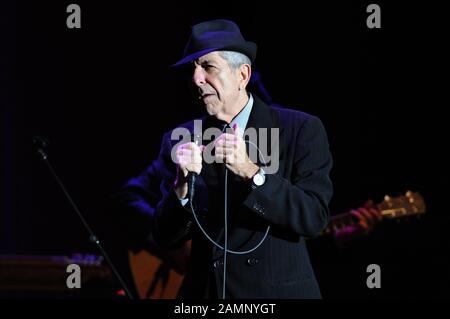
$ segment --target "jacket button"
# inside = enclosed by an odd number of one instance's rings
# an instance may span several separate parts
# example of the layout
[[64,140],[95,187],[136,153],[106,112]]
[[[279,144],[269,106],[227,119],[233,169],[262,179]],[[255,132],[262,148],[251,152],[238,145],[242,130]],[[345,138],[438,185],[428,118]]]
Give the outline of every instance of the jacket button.
[[250,266],[254,266],[260,261],[257,258],[251,257],[252,258],[248,258],[246,262],[248,263],[246,264]]
[[264,207],[257,203],[256,202],[253,206],[253,209],[258,213],[261,215],[264,215]]
[[213,264],[214,268],[216,268],[216,269],[222,266],[224,265],[222,264],[224,264],[222,259],[218,260],[216,260]]

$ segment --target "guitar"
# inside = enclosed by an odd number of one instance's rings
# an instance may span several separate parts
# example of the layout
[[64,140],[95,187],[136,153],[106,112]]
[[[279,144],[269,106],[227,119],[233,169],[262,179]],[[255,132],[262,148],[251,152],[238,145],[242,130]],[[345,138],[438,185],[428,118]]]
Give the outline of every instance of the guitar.
[[[424,214],[426,211],[426,205],[422,195],[417,192],[407,191],[404,195],[393,197],[385,194],[383,201],[382,201],[374,207],[379,210],[382,219],[393,219],[416,215]],[[331,217],[329,226],[321,234],[326,234],[335,233],[347,227],[354,227],[358,220],[356,216],[350,212],[339,214]]]
[[175,299],[184,277],[189,260],[190,255],[191,241],[187,241],[184,245],[177,249],[168,251],[164,255],[164,257],[154,255],[144,249],[137,252],[129,251],[128,254],[130,266],[138,296],[140,299]]
[[[189,259],[190,245],[190,241],[177,250],[171,251],[166,262],[157,257],[143,250],[137,253],[129,252],[129,260],[134,279],[140,298],[163,299],[171,299],[176,298],[178,290],[181,285],[184,275],[185,266],[179,267],[173,267],[175,264],[186,265]],[[408,191],[404,196],[393,197],[386,195],[383,201],[376,205],[380,212],[382,217],[391,219],[422,214],[425,213],[426,208],[424,200],[420,193]],[[344,227],[352,226],[357,222],[356,218],[351,212],[332,216],[330,224],[322,234],[328,234],[333,233]]]

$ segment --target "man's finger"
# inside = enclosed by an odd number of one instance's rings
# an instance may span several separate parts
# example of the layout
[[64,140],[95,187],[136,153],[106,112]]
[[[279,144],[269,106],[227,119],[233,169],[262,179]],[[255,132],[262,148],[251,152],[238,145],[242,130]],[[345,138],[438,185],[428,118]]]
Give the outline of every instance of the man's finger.
[[371,225],[375,223],[374,218],[372,215],[366,208],[362,207],[358,210],[362,213],[366,220],[369,225],[369,226],[373,226]]
[[233,148],[237,143],[234,139],[232,140],[223,140],[223,139],[221,140],[216,142],[215,145],[216,149],[218,147],[229,148]]
[[240,129],[237,123],[233,125],[233,127],[234,135],[239,136],[240,136]]
[[216,164],[217,163],[225,163],[226,161],[226,156],[222,154],[217,154],[216,152],[215,157]]
[[235,134],[231,134],[225,133],[223,134],[222,135],[222,139],[228,142],[229,141],[236,141],[236,136]]
[[383,217],[382,216],[382,215],[379,210],[378,210],[374,208],[368,208],[368,210],[376,220],[381,221]]

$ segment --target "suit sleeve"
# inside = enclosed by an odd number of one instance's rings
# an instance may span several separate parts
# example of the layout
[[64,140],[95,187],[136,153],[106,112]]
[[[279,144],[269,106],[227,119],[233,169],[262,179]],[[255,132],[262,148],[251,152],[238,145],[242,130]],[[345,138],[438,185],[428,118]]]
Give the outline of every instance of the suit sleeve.
[[332,164],[332,159],[325,130],[320,120],[316,117],[310,117],[304,123],[297,134],[293,159],[291,165],[293,165],[291,177],[289,180],[277,174],[267,174],[265,184],[251,191],[243,204],[273,225],[282,227],[302,236],[312,237],[317,235],[327,226],[329,218],[328,204],[332,195],[332,185],[329,175]]
[[171,159],[171,151],[170,134],[168,133],[163,136],[160,154],[143,173],[136,177],[129,180],[121,191],[119,200],[122,206],[126,206],[127,216],[127,228],[131,228],[129,232],[142,243],[144,239],[162,248],[176,248],[180,244],[186,240],[190,229],[189,216],[189,212],[182,206],[175,193],[172,186],[175,179],[176,166]]
[[160,247],[167,248],[176,248],[190,238],[192,224],[190,212],[186,207],[188,204],[184,207],[176,195],[173,186],[176,174],[176,166],[171,157],[172,144],[170,142],[170,134],[168,133],[164,136],[161,148],[161,152],[158,161],[159,165],[158,169],[164,174],[160,189],[162,197],[155,209],[152,227],[153,238]]

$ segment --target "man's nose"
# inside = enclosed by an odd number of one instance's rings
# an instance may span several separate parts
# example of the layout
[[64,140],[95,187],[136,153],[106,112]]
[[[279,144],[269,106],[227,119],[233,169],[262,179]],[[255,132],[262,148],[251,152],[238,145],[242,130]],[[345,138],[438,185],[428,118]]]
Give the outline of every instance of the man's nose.
[[205,84],[205,76],[203,70],[200,68],[198,67],[194,69],[194,72],[192,78],[193,83],[197,86],[201,86],[201,85]]

